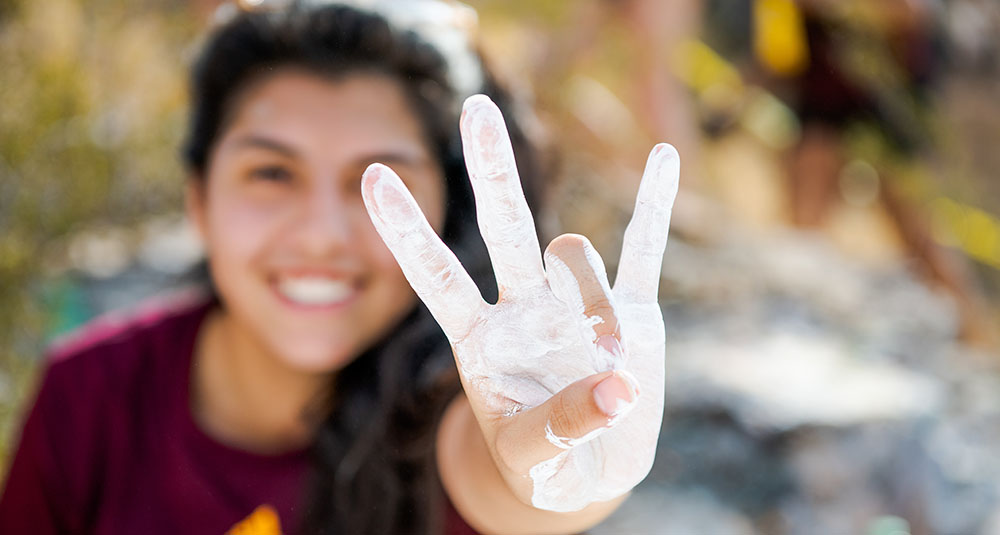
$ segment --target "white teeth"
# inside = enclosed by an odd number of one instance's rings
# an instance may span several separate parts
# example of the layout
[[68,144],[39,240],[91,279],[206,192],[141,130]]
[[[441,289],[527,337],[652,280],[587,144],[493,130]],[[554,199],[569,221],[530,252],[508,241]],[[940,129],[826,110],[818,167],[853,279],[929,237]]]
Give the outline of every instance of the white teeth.
[[278,289],[281,294],[293,302],[308,305],[325,305],[334,304],[345,300],[353,292],[351,287],[347,282],[321,277],[298,277],[294,278],[282,278],[278,284]]

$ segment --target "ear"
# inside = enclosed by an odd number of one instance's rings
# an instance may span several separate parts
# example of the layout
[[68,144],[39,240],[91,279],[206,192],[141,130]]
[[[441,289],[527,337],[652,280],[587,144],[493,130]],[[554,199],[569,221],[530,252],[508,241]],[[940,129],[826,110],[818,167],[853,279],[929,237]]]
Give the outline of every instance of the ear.
[[206,223],[207,189],[203,178],[199,177],[192,173],[188,175],[185,191],[185,205],[186,215],[197,231],[203,243],[206,243],[207,232]]

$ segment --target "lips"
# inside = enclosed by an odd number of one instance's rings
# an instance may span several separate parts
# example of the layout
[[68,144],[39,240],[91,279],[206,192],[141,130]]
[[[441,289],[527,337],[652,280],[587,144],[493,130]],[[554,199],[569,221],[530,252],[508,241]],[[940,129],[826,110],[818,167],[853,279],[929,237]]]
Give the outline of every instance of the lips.
[[349,280],[319,276],[300,276],[296,277],[286,276],[278,279],[275,285],[276,290],[280,296],[293,304],[310,307],[326,307],[339,305],[350,301],[356,293],[354,285]]

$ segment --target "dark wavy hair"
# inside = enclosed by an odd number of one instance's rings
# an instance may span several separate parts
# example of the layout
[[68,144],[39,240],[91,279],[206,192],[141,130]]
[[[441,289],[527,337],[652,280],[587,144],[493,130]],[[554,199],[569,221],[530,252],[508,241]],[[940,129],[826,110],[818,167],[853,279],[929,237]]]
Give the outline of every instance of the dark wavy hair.
[[[400,84],[446,179],[446,216],[442,239],[453,249],[489,301],[495,299],[496,289],[485,247],[478,232],[473,198],[460,146],[455,90],[448,84],[447,65],[440,53],[413,33],[395,28],[379,15],[342,5],[306,6],[297,4],[277,10],[243,12],[214,30],[193,67],[191,85],[192,102],[190,123],[183,154],[193,180],[204,180],[210,156],[234,112],[242,91],[280,68],[293,67],[334,81],[362,73],[386,76]],[[335,374],[330,385],[329,409],[314,441],[314,471],[302,521],[305,533],[398,534],[441,533],[444,501],[435,461],[436,429],[445,408],[461,389],[448,341],[424,306],[419,304],[385,337]],[[505,111],[528,203],[538,212],[539,151],[530,143],[511,110],[511,99],[484,66],[483,91]]]

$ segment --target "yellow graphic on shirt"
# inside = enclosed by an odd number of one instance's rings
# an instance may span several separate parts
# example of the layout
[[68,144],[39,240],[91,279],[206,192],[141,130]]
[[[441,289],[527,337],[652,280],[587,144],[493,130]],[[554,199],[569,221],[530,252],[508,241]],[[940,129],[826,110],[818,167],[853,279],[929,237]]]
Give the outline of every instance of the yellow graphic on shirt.
[[250,515],[233,526],[230,530],[226,532],[226,535],[281,535],[280,518],[272,506],[266,504],[257,507]]

